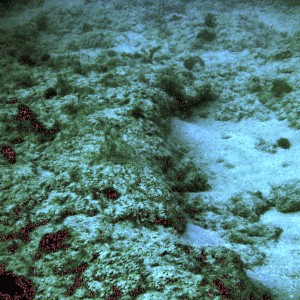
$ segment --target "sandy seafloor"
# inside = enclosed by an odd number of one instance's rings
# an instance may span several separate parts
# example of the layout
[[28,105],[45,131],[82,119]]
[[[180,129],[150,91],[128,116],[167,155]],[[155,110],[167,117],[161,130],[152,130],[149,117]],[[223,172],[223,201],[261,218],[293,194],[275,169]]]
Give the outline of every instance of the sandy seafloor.
[[[175,119],[172,125],[174,136],[182,136],[182,140],[190,146],[190,154],[200,168],[209,174],[209,182],[212,187],[211,191],[204,193],[213,203],[222,207],[234,194],[246,191],[260,190],[266,197],[270,192],[270,187],[299,177],[298,171],[299,167],[297,140],[300,133],[296,130],[290,129],[284,121],[277,121],[275,118],[267,121],[263,121],[252,119],[242,120],[238,123],[229,121],[218,121],[211,119],[199,119],[195,117],[192,122],[184,122]],[[247,271],[248,275],[259,280],[285,296],[279,299],[296,299],[299,295],[299,276],[300,270],[299,265],[300,212],[282,213],[273,208],[260,216],[259,224],[273,224],[283,229],[283,233],[277,242],[270,242],[258,247],[266,254],[265,264]],[[275,132],[284,132],[286,137],[295,145],[293,149],[289,149],[288,153],[282,149],[275,154],[263,153],[255,149],[255,141],[260,138],[272,137]],[[201,228],[190,226],[183,237],[191,242],[201,245],[206,235]],[[214,232],[208,231],[208,236],[213,244],[229,244]],[[204,244],[208,244],[205,239]]]
[[[20,251],[6,252],[12,238],[2,238],[28,224],[36,223],[48,215],[53,220],[65,204],[54,199],[65,196],[73,202],[67,209],[79,210],[77,217],[67,217],[62,226],[55,224],[43,229],[38,224],[30,253],[36,253],[38,241],[47,233],[73,226],[78,235],[78,247],[86,247],[88,241],[98,239],[97,231],[101,230],[100,222],[115,241],[119,239],[112,251],[129,248],[124,260],[128,262],[128,272],[138,269],[132,266],[140,250],[130,256],[130,246],[158,239],[157,245],[142,246],[144,252],[149,248],[150,256],[165,243],[181,242],[194,247],[222,246],[234,251],[242,258],[244,270],[249,278],[259,282],[272,291],[274,300],[300,299],[300,118],[300,1],[182,1],[62,1],[46,0],[16,5],[0,6],[2,39],[1,102],[5,110],[1,111],[1,147],[22,134],[26,144],[10,143],[17,154],[17,162],[10,165],[6,156],[1,157],[0,174],[2,206],[1,217],[6,218],[22,197],[39,195],[45,200],[44,205],[38,202],[27,220],[14,223],[12,231],[7,230],[6,223],[2,226],[1,263],[18,275],[27,276],[37,285],[41,286],[41,276],[28,275],[30,263],[18,264],[27,254],[26,245],[16,239]],[[168,142],[184,150],[186,158],[202,173],[210,187],[204,191],[185,191],[180,194],[186,203],[192,203],[198,210],[186,217],[186,229],[174,231],[163,231],[155,236],[143,231],[144,237],[135,232],[136,228],[121,223],[138,209],[152,209],[159,215],[176,219],[181,210],[178,205],[168,204],[162,209],[164,198],[160,183],[165,173],[156,173],[151,157],[164,153],[163,145]],[[215,298],[193,295],[182,292],[164,291],[155,284],[161,280],[146,258],[152,282],[139,287],[141,269],[130,282],[135,290],[145,290],[138,295],[126,290],[127,286],[115,283],[110,297],[107,291],[109,284],[92,281],[83,287],[75,287],[72,296],[58,299],[88,299],[87,292],[98,294],[95,299],[228,299],[228,294],[215,291]],[[58,138],[42,141],[29,137],[33,130],[8,131],[7,126],[18,107],[7,106],[7,100],[16,97],[19,103],[29,105],[47,128],[54,128],[57,120],[66,131],[65,136],[58,134]],[[110,208],[101,203],[103,214],[84,216],[86,210],[99,209],[99,191],[96,187],[91,197],[91,188],[101,181],[102,187],[114,185],[123,196],[137,185],[131,166],[127,174],[132,182],[127,181],[121,176],[124,164],[132,159],[132,153],[138,157],[138,164],[145,182],[133,200],[129,199]],[[52,259],[48,253],[43,264],[33,260],[37,271],[45,266],[48,287],[38,288],[36,299],[56,299],[65,290],[65,283],[57,285],[57,278],[50,272]],[[202,84],[209,84],[211,97],[203,97],[185,111],[181,111],[177,94],[163,88],[161,76],[170,76],[187,102],[196,95]],[[137,105],[141,106],[145,116],[134,117],[141,123],[132,128],[126,114]],[[91,267],[83,275],[86,282],[95,275],[106,276]],[[44,53],[50,53],[50,62],[30,62],[28,55],[35,61]],[[53,86],[59,94],[47,99],[43,91]],[[165,115],[155,108],[158,102],[171,111]],[[147,196],[161,199],[153,207],[147,203]],[[290,147],[280,146],[277,141],[281,138],[289,139]],[[153,124],[141,125],[143,118],[147,118],[147,108]],[[115,161],[106,168],[102,162],[104,155],[106,162],[115,155]],[[161,264],[173,274],[172,263],[167,260]],[[73,183],[68,187],[56,186],[66,178]],[[103,249],[114,246],[114,241],[106,242],[104,237]],[[93,244],[87,251],[86,257],[97,250]],[[107,146],[108,135],[115,144]],[[208,14],[212,15],[211,22],[204,20]],[[108,180],[104,177],[107,171],[112,173]],[[111,214],[117,215],[116,220],[110,221]],[[232,299],[247,299],[239,296],[235,294]],[[187,279],[183,286],[194,283]],[[166,103],[172,98],[171,109]],[[131,238],[136,234],[137,237],[131,245]],[[5,188],[14,184],[17,189]],[[165,199],[174,199],[168,193]],[[151,105],[147,98],[155,99]],[[142,205],[136,205],[142,197]]]

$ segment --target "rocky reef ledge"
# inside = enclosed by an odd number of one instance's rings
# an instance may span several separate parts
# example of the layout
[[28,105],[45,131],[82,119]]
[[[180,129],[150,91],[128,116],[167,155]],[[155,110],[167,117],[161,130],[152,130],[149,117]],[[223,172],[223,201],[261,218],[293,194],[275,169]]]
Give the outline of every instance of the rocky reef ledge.
[[[168,139],[170,128],[170,117],[176,112],[174,99],[159,89],[146,86],[110,89],[100,97],[96,94],[88,96],[79,104],[69,97],[65,97],[63,106],[61,100],[52,98],[47,100],[53,114],[59,115],[56,125],[50,124],[42,104],[16,99],[1,99],[6,115],[2,129],[5,140],[2,147],[1,172],[1,268],[0,281],[9,283],[23,299],[212,299],[269,299],[265,290],[257,287],[245,274],[241,260],[236,253],[224,247],[191,247],[178,238],[184,231],[190,214],[194,213],[193,208],[184,202],[184,192],[197,192],[209,189],[205,176],[185,156],[183,147]],[[13,143],[19,135],[24,137],[22,143]],[[8,295],[10,291],[0,290],[2,295]],[[14,153],[14,162],[10,159]]]

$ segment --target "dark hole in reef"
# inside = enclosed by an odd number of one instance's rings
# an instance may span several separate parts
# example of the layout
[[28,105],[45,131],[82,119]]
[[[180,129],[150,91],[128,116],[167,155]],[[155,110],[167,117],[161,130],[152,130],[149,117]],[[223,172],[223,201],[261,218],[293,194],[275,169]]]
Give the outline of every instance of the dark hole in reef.
[[53,97],[57,96],[57,93],[55,89],[53,88],[49,88],[47,89],[46,89],[44,93],[44,97],[45,99],[49,99]]
[[19,296],[23,294],[23,292],[22,288],[18,285],[16,283],[16,276],[7,274],[2,274],[1,276],[0,274],[0,295],[2,296],[1,294],[7,294],[11,296]]
[[17,276],[12,273],[11,271],[5,272],[3,267],[0,267],[0,299],[10,299],[29,300],[33,300],[35,295],[36,291],[31,281],[27,279],[22,276]]

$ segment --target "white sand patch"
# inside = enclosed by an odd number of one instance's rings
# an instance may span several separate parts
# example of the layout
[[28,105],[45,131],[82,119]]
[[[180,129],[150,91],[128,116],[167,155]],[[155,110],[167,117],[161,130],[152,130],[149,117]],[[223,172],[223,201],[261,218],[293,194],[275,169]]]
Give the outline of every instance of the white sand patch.
[[[279,184],[294,179],[299,179],[300,175],[298,171],[300,167],[299,153],[300,147],[300,132],[287,127],[287,122],[281,122],[274,119],[264,122],[253,119],[247,119],[240,122],[223,122],[210,119],[200,119],[191,123],[177,119],[173,119],[172,125],[173,131],[171,136],[189,146],[190,150],[188,154],[200,169],[208,174],[211,191],[204,193],[211,196],[212,201],[216,204],[224,203],[236,193],[246,191],[260,190],[267,197],[273,184]],[[273,290],[277,295],[276,299],[280,300],[289,299],[300,299],[300,213],[283,214],[273,209],[262,216],[260,222],[264,224],[271,224],[281,227],[284,231],[277,243],[269,243],[261,249],[267,254],[266,262],[264,266],[254,268],[246,273],[251,277],[260,281]],[[193,245],[219,245],[223,243],[216,232],[205,230],[198,226],[189,224],[185,233],[181,238]],[[290,149],[277,148],[277,152],[273,154],[256,149],[255,144],[259,138],[263,139],[275,144],[279,137],[287,137],[292,145]]]
[[222,239],[218,233],[214,231],[205,229],[199,226],[192,224],[187,224],[186,232],[181,236],[181,240],[190,244],[198,246],[226,246],[226,242]]
[[298,7],[294,7],[289,14],[285,12],[275,11],[274,10],[264,11],[258,7],[256,7],[256,13],[258,14],[260,21],[280,32],[288,32],[290,33],[299,30],[299,18],[293,17],[297,15],[299,16],[300,14],[300,8],[298,4]]
[[[299,170],[300,166],[300,160],[298,159],[300,148],[300,133],[296,130],[290,129],[285,121],[278,121],[274,119],[262,122],[257,120],[249,119],[243,120],[239,122],[227,122],[217,121],[210,119],[200,119],[192,123],[182,121],[174,119],[172,125],[174,137],[179,137],[182,142],[190,146],[190,155],[195,163],[209,175],[209,181],[213,191],[221,194],[223,198],[228,198],[237,192],[259,190],[264,193],[268,193],[272,185],[278,184],[291,179],[300,178]],[[255,144],[260,138],[275,144],[280,137],[284,137],[289,139],[292,145],[290,149],[284,149],[278,148],[276,153],[273,154],[260,151],[255,148]]]
[[141,34],[134,32],[128,31],[116,38],[116,42],[117,41],[119,45],[113,48],[116,51],[128,53],[132,53],[137,52],[140,50],[140,46],[143,44],[144,40],[144,36]]
[[267,254],[267,264],[261,267],[256,267],[246,273],[252,278],[256,279],[268,286],[271,287],[274,292],[278,294],[276,300],[296,299],[300,299],[300,212],[294,213],[284,214],[273,209],[267,212],[262,216],[261,221],[264,224],[272,224],[280,227],[284,230],[278,243],[272,243],[267,246],[269,247],[264,247],[263,251]]

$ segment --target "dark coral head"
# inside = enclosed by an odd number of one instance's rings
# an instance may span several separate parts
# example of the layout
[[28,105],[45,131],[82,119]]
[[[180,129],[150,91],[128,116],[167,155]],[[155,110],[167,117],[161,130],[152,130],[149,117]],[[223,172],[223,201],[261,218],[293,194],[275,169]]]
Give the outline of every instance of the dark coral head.
[[132,112],[132,116],[137,119],[140,118],[144,117],[143,114],[143,110],[141,108],[137,107],[135,108],[134,108]]
[[18,58],[20,59],[18,60],[20,64],[31,66],[35,66],[36,64],[35,62],[29,55],[25,54],[26,55],[22,55]]
[[292,146],[291,145],[290,141],[286,138],[281,137],[281,139],[280,137],[277,141],[277,146],[283,149],[288,149]]
[[105,196],[110,199],[114,200],[119,198],[120,196],[120,195],[114,188],[108,187],[109,188],[104,188],[102,191]]

